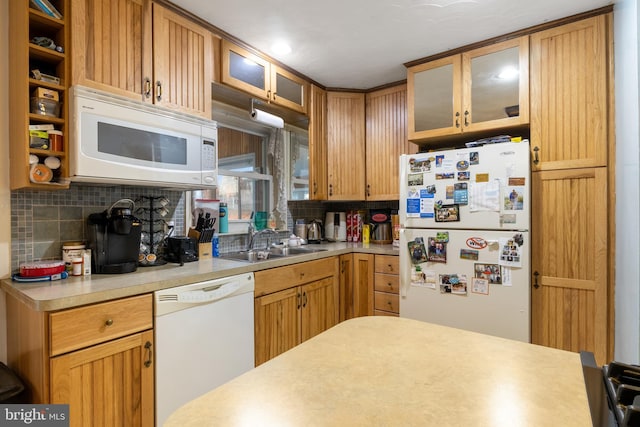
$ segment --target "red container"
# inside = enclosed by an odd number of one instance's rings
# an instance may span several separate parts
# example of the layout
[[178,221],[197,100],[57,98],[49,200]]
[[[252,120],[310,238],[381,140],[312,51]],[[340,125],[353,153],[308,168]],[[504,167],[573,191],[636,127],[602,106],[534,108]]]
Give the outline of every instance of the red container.
[[24,277],[34,277],[47,276],[62,273],[65,269],[65,265],[64,261],[58,260],[50,260],[46,261],[36,261],[20,264],[20,275]]

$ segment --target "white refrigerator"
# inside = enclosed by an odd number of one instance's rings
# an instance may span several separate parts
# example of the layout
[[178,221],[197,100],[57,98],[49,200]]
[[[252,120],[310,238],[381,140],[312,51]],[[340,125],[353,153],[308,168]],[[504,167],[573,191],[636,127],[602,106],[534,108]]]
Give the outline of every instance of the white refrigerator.
[[530,343],[530,154],[528,140],[517,142],[496,143],[475,147],[400,156],[400,194],[399,211],[401,228],[400,235],[400,316]]

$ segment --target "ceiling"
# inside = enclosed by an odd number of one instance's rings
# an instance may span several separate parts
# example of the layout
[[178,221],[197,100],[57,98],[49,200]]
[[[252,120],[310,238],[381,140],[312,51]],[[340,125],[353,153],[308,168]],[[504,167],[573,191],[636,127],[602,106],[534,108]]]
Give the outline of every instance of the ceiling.
[[[615,0],[323,0],[206,0],[171,0],[177,5],[326,87],[333,88],[367,89],[406,79],[404,63],[546,22],[613,4]],[[271,45],[278,40],[286,40],[293,49],[291,53],[282,56],[271,52]]]

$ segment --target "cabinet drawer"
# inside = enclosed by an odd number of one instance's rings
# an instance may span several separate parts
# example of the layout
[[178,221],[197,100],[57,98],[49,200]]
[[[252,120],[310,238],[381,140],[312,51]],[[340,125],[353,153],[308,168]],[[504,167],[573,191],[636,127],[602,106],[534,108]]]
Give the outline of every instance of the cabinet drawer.
[[50,355],[54,356],[141,331],[153,328],[153,302],[151,293],[139,296],[56,312],[50,315]]
[[389,255],[375,255],[375,273],[399,274],[399,256]]
[[374,286],[376,291],[386,292],[395,294],[399,294],[399,275],[391,274],[379,273],[375,273],[375,284]]
[[322,259],[311,261],[255,272],[255,296],[257,297],[328,277],[338,274],[338,257],[330,257]]
[[399,312],[399,295],[383,292],[375,291],[374,300],[374,306],[375,310],[382,310],[397,313]]

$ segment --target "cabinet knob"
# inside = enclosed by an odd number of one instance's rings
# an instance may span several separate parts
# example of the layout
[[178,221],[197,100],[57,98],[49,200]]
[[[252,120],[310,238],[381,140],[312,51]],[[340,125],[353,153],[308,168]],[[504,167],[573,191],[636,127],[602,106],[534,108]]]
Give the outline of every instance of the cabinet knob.
[[110,318],[106,320],[105,323],[106,326],[112,326],[113,324],[113,320]]

